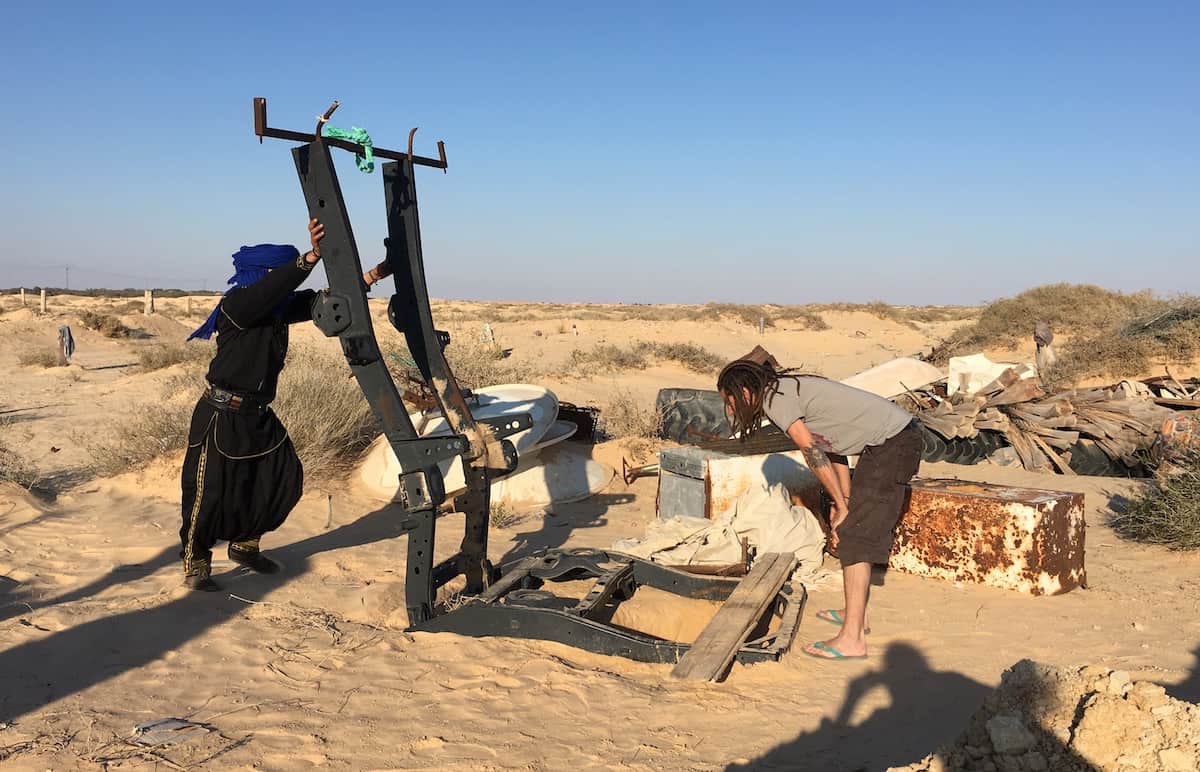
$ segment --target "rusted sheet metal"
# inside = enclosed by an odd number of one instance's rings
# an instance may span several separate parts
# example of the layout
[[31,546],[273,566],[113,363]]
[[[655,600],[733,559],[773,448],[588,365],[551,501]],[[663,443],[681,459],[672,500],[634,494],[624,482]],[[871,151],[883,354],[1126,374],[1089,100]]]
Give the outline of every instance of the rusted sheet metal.
[[913,480],[910,501],[898,528],[889,566],[915,574],[955,581],[978,583],[1035,595],[1061,594],[1085,584],[1085,524],[1082,494],[1011,487],[945,479]]

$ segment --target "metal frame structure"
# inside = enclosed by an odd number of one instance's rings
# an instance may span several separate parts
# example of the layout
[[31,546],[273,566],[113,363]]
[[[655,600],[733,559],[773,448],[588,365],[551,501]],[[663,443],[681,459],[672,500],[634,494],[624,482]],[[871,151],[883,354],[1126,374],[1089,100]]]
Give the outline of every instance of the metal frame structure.
[[[321,137],[321,128],[338,106],[337,101],[319,118],[313,135],[273,128],[267,123],[265,98],[254,99],[255,135],[302,142],[291,151],[310,217],[320,220],[326,230],[321,249],[329,283],[314,307],[314,322],[325,335],[339,338],[344,355],[403,470],[395,502],[408,537],[406,602],[411,628],[476,636],[500,635],[554,640],[590,650],[652,662],[675,662],[689,646],[613,626],[612,611],[644,584],[684,596],[721,601],[730,595],[738,580],[697,576],[618,553],[590,550],[548,550],[497,571],[487,559],[491,482],[515,470],[518,457],[507,437],[532,426],[529,414],[487,420],[475,419],[443,353],[450,336],[434,328],[425,279],[414,172],[417,165],[447,170],[444,143],[438,142],[439,159],[414,155],[412,129],[407,153],[374,147],[374,155],[391,160],[383,165],[387,227],[384,253],[396,286],[388,307],[388,321],[402,333],[423,380],[451,427],[452,435],[433,438],[419,436],[384,361],[374,331],[362,281],[362,267],[330,149],[362,150],[356,143]],[[738,655],[740,662],[779,658],[793,640],[806,592],[785,587]],[[436,523],[447,497],[438,463],[457,457],[462,458],[467,488],[453,500],[454,510],[465,515],[465,532],[459,550],[450,558],[434,563]],[[550,582],[595,578],[593,589],[581,600],[560,598],[543,589]],[[460,576],[466,577],[461,602],[453,612],[436,606],[437,591]]]

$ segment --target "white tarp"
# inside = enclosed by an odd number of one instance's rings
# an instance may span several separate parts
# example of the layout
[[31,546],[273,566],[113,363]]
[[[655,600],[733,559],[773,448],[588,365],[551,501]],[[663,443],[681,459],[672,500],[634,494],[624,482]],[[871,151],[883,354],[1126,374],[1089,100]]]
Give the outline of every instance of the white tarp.
[[943,379],[945,375],[939,368],[915,358],[897,358],[851,376],[840,382],[888,399],[896,398],[910,390],[916,391]]
[[973,394],[996,379],[1009,368],[1017,368],[1021,373],[1021,379],[1034,377],[1036,373],[1033,368],[1027,365],[994,362],[983,354],[976,354],[968,356],[954,357],[949,360],[947,387],[948,396],[958,393]]
[[753,487],[740,497],[732,509],[714,521],[695,518],[675,517],[651,523],[643,539],[628,539],[615,542],[613,549],[669,566],[703,565],[716,566],[736,564],[742,560],[741,541],[744,537],[757,553],[788,552],[795,554],[799,564],[795,576],[801,578],[812,577],[821,566],[825,536],[815,516],[805,507],[792,504],[784,485],[762,486]]

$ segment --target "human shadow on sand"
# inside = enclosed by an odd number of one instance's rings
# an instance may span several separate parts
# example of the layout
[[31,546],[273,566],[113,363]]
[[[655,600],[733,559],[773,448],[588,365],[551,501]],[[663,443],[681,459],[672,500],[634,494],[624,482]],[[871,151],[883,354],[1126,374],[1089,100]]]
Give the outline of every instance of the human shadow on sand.
[[53,597],[40,601],[20,592],[21,584],[12,580],[14,585],[11,592],[3,593],[4,582],[0,580],[0,622],[24,613],[30,613],[58,605],[86,599],[95,596],[112,587],[133,582],[151,575],[162,568],[179,560],[179,549],[175,547],[167,547],[147,562],[116,566],[106,574],[81,587]]
[[[727,770],[820,770],[832,772],[856,772],[860,770],[878,770],[919,761],[942,745],[949,744],[964,731],[970,717],[990,692],[987,686],[959,673],[933,670],[923,654],[908,643],[893,643],[885,650],[882,668],[856,677],[849,684],[835,720],[823,719],[820,726],[744,765],[732,765]],[[851,725],[851,719],[860,702],[876,687],[886,690],[891,703],[876,710],[860,724]],[[1062,749],[1061,743],[1036,727],[1029,728],[1039,735],[1039,743],[1045,748],[1049,742]],[[834,668],[845,667],[847,663],[825,662],[821,666]]]
[[[189,593],[158,606],[101,617],[0,652],[0,722],[10,722],[49,704],[158,659],[245,610],[246,605],[222,593]],[[287,567],[283,573],[273,576],[251,575],[239,578],[238,593],[262,599],[309,571],[309,560],[318,553],[368,544],[401,536],[401,513],[391,505],[372,512],[348,524],[271,551]],[[99,590],[91,585],[69,594],[80,597]],[[231,574],[215,576],[218,581],[227,580]],[[176,547],[166,549],[173,561]],[[111,576],[92,585],[116,580]]]
[[1183,681],[1174,685],[1166,685],[1167,693],[1174,698],[1195,703],[1200,701],[1200,645],[1191,651],[1195,660],[1189,674]]

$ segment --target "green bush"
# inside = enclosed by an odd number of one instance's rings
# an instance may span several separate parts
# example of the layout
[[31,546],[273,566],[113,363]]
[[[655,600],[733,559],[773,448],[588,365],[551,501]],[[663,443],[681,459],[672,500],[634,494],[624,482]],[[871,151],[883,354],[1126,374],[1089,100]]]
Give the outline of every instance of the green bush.
[[1196,454],[1175,473],[1160,477],[1156,486],[1131,502],[1121,511],[1111,518],[1110,524],[1118,534],[1135,541],[1166,546],[1173,550],[1200,550],[1200,454]]

